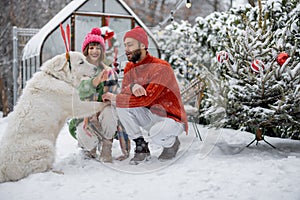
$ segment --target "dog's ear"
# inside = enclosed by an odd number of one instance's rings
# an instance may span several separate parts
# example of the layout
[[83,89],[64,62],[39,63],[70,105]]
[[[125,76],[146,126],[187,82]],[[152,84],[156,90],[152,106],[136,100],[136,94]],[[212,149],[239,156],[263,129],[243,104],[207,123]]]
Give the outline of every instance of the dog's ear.
[[52,59],[53,68],[55,71],[59,71],[65,69],[63,68],[67,66],[67,60],[65,54],[63,54],[58,56],[57,56]]

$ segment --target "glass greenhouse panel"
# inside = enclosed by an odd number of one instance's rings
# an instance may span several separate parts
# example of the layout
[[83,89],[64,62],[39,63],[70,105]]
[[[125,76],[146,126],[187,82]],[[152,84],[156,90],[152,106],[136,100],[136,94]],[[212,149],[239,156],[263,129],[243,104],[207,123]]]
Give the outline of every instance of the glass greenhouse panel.
[[88,1],[82,6],[78,9],[78,11],[83,12],[103,12],[103,0],[91,0],[93,1]]

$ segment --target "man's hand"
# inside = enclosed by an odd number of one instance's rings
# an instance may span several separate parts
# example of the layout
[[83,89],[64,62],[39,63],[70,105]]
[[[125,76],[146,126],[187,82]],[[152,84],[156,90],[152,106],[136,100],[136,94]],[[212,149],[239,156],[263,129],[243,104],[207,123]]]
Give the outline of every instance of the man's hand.
[[116,95],[112,93],[108,92],[106,94],[105,92],[102,96],[102,98],[103,102],[110,101],[111,102],[115,102],[116,100]]
[[133,88],[132,86],[132,91],[133,95],[137,97],[145,95],[146,96],[147,96],[147,92],[146,92],[145,88],[138,84],[134,84]]

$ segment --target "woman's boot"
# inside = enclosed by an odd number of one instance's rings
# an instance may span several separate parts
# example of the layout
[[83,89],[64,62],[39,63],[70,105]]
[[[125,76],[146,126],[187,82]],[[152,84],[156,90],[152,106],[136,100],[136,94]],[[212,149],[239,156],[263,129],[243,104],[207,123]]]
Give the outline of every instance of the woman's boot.
[[108,163],[107,162],[111,163],[112,161],[112,145],[113,139],[106,139],[104,137],[101,143],[102,145],[100,156],[100,161],[104,162]]

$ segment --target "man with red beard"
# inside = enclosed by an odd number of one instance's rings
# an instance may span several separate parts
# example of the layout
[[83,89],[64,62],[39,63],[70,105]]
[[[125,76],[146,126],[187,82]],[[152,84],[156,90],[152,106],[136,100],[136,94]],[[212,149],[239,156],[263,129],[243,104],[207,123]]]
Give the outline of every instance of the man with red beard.
[[148,37],[144,29],[138,26],[127,32],[124,37],[125,52],[129,62],[125,66],[121,91],[119,94],[105,93],[102,97],[104,101],[111,101],[112,105],[116,105],[116,109],[119,119],[126,130],[129,136],[136,144],[134,157],[130,160],[130,164],[138,164],[146,159],[150,156],[150,152],[147,141],[150,141],[163,147],[163,151],[158,158],[160,160],[168,160],[174,158],[178,151],[180,143],[177,135],[188,131],[187,117],[181,99],[179,87],[172,68],[169,63],[165,61],[150,55],[148,51]]

